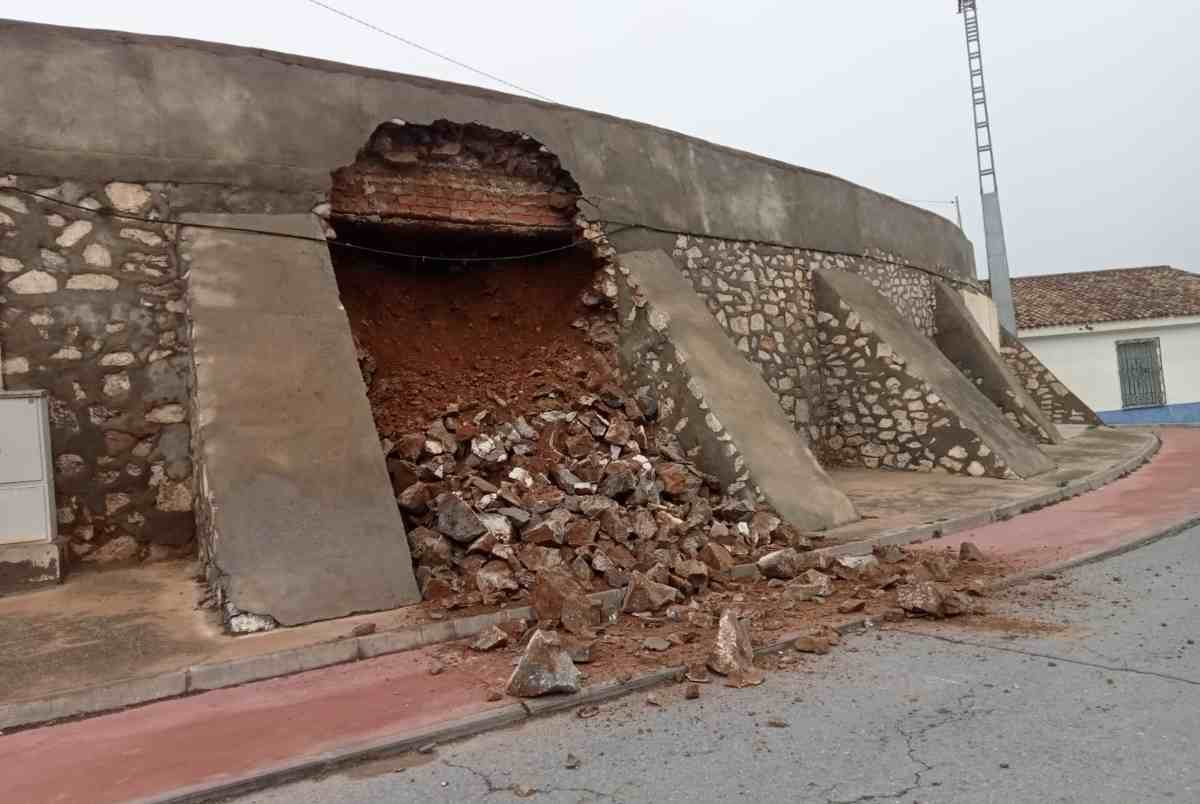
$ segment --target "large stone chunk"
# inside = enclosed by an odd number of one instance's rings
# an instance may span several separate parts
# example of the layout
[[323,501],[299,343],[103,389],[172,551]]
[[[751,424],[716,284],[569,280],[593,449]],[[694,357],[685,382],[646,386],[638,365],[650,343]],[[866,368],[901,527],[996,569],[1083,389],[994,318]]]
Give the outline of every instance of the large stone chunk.
[[504,599],[509,592],[519,591],[520,587],[511,568],[505,561],[495,560],[486,563],[476,572],[476,587],[482,594],[485,603],[493,603]]
[[736,562],[728,550],[722,545],[714,541],[708,541],[699,552],[699,559],[705,563],[714,573],[726,573],[732,570]]
[[765,577],[791,580],[807,570],[814,569],[824,564],[823,557],[815,553],[798,551],[793,548],[784,548],[764,555],[756,562],[759,570]]
[[586,597],[586,591],[577,579],[564,569],[552,568],[538,572],[531,590],[530,604],[538,620],[544,622],[561,620],[564,601],[572,597]]
[[485,533],[487,529],[476,513],[457,495],[449,492],[438,495],[435,504],[437,513],[436,520],[436,527],[438,531],[457,542],[466,544]]
[[634,571],[631,575],[622,606],[622,611],[626,613],[633,613],[655,611],[671,603],[679,602],[680,593],[674,588],[652,580],[642,573]]
[[751,638],[747,627],[735,609],[724,609],[721,614],[714,643],[706,662],[708,668],[714,672],[727,677],[737,686],[761,683],[762,675],[753,665],[754,654]]
[[417,563],[429,566],[444,566],[449,564],[452,552],[450,543],[444,536],[428,528],[418,527],[411,531],[408,536],[412,554]]
[[897,593],[897,601],[901,608],[909,612],[928,615],[939,619],[944,616],[944,604],[941,592],[933,582],[924,581],[900,587]]
[[557,634],[537,629],[531,638],[525,651],[507,683],[507,693],[520,697],[536,697],[553,693],[574,693],[580,691],[581,675],[569,654],[562,646]]

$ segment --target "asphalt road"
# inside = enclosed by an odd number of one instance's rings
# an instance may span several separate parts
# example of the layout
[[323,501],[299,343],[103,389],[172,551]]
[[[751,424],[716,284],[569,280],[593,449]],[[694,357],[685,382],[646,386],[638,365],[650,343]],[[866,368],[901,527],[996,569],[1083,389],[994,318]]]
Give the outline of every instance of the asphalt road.
[[[658,691],[663,707],[652,706],[643,693],[603,707],[599,716],[584,720],[570,713],[438,748],[435,752],[373,763],[241,799],[256,804],[336,804],[415,801],[664,802],[750,801],[761,802],[1006,802],[1200,802],[1200,644],[1200,528],[1114,559],[1074,571],[1055,582],[1037,582],[990,605],[1012,622],[993,620],[988,627],[905,623],[905,632],[870,633],[850,638],[834,655],[802,658],[790,669],[770,673],[766,685],[746,691],[706,685],[699,701],[683,700],[681,686]],[[578,768],[566,768],[569,753],[578,759]]]

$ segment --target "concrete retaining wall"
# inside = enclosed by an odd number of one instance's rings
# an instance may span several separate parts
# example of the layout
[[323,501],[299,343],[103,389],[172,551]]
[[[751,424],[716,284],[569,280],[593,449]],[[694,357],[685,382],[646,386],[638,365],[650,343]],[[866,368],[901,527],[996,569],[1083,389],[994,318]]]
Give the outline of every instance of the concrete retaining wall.
[[[248,186],[282,193],[328,191],[330,170],[350,163],[377,124],[395,118],[427,123],[442,118],[526,132],[557,154],[605,219],[706,236],[766,242],[855,254],[877,249],[923,267],[962,277],[975,277],[972,245],[953,224],[941,217],[838,178],[727,148],[677,133],[600,114],[469,87],[270,52],[186,40],[5,22],[0,23],[0,105],[7,121],[0,133],[0,173],[21,173],[109,180],[113,178]],[[294,206],[250,211],[289,212],[307,208]]]

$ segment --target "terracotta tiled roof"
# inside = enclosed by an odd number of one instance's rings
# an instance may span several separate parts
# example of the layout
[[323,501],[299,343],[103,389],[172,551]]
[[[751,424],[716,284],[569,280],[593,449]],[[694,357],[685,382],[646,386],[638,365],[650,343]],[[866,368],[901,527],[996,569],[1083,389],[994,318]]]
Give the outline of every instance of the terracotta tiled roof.
[[[1168,266],[1151,266],[1012,278],[1018,329],[1200,315],[1200,275]],[[989,282],[984,284],[990,293]]]

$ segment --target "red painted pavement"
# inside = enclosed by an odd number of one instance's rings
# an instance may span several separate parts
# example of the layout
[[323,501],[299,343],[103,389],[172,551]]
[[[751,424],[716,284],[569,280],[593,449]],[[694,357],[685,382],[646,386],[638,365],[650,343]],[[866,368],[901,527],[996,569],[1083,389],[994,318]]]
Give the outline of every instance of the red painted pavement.
[[986,553],[1006,558],[1021,569],[1051,564],[1098,550],[1113,548],[1200,514],[1200,428],[1166,428],[1158,431],[1162,441],[1162,448],[1151,461],[1131,475],[1100,489],[1038,511],[927,543],[923,547],[957,547],[962,541],[971,540]]
[[[463,666],[430,676],[429,669],[434,647],[155,704],[105,716],[0,737],[0,801],[69,804],[103,804],[126,801],[203,783],[219,781],[349,744],[406,732],[504,704],[486,704],[487,679]],[[965,538],[1022,566],[1043,565],[1120,544],[1200,513],[1200,429],[1162,430],[1163,447],[1152,463],[1119,482],[1056,506],[932,543],[938,546],[955,546]]]
[[345,744],[429,726],[507,703],[486,704],[487,684],[478,676],[453,667],[431,676],[429,648],[163,702],[87,720],[0,736],[0,802],[7,804],[105,804],[146,797],[205,782],[236,777],[295,758],[317,754]]

